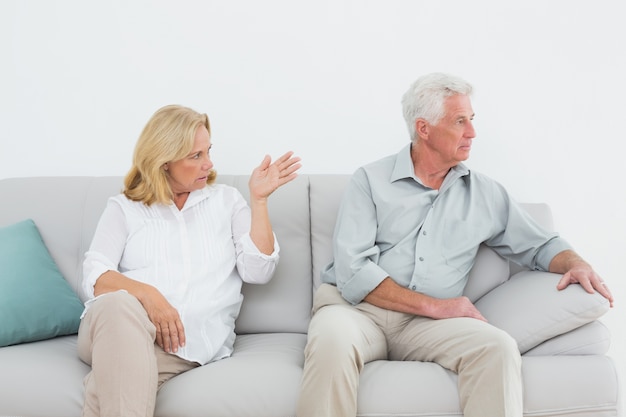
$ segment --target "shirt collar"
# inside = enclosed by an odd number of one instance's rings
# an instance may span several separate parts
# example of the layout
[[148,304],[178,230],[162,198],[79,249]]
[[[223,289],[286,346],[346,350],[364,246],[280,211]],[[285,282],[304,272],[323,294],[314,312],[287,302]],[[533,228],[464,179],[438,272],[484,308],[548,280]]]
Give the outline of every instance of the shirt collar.
[[[403,179],[410,178],[421,184],[423,183],[415,176],[413,163],[411,157],[411,143],[402,148],[396,156],[394,166],[390,178],[390,182],[394,182]],[[447,175],[444,182],[448,182],[453,181],[461,177],[468,176],[470,171],[465,164],[461,163],[453,167]]]
[[[211,193],[210,187],[206,186],[204,188],[190,192],[185,203],[183,207],[180,211],[184,211],[190,208],[207,198],[208,198]],[[173,202],[170,205],[178,211],[178,210]]]

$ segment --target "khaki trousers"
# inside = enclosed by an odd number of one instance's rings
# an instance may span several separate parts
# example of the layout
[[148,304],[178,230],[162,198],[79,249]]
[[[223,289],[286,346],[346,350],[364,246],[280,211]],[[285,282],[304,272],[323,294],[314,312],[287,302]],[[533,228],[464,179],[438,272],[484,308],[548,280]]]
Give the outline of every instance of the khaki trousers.
[[417,361],[433,362],[457,373],[461,407],[466,417],[523,417],[523,405],[520,354],[515,341],[506,333],[482,321],[469,318],[457,318],[438,320],[382,309],[365,302],[353,306],[346,302],[334,286],[323,283],[315,293],[312,319],[309,328],[301,390],[297,408],[297,417],[353,417],[357,415],[357,396],[360,373],[366,363],[376,360]]
[[84,379],[85,390],[84,417],[153,417],[157,391],[163,383],[174,376],[198,366],[197,362],[190,362],[166,352],[155,344],[156,330],[143,307],[135,297],[123,291],[118,291],[97,299],[88,310],[80,325],[77,344],[79,358],[93,368]]

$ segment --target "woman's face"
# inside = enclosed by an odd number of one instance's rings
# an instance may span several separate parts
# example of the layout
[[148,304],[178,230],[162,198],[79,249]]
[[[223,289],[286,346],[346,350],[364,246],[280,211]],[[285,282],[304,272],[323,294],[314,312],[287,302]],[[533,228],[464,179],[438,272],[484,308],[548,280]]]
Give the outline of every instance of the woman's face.
[[213,166],[209,152],[211,147],[210,136],[206,127],[202,125],[197,128],[192,152],[182,159],[168,163],[166,167],[168,174],[168,181],[172,191],[175,196],[203,188],[206,184],[208,174]]

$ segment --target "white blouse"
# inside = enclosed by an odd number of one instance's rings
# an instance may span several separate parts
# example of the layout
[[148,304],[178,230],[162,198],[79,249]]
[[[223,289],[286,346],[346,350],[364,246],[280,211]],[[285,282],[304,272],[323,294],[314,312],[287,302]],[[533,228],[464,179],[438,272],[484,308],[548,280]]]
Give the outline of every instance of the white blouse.
[[108,270],[117,271],[132,279],[149,284],[157,288],[178,312],[185,329],[186,343],[176,354],[185,359],[203,364],[229,356],[232,352],[235,337],[234,328],[243,298],[241,291],[242,281],[258,284],[268,283],[274,273],[278,260],[279,246],[274,235],[274,252],[268,256],[258,250],[249,236],[251,218],[249,206],[237,189],[221,184],[214,184],[191,193],[181,211],[174,205],[154,204],[150,206],[129,200],[122,194],[110,198],[97,226],[93,240],[84,260],[82,289],[86,298],[85,312],[94,300],[94,286],[97,279]]

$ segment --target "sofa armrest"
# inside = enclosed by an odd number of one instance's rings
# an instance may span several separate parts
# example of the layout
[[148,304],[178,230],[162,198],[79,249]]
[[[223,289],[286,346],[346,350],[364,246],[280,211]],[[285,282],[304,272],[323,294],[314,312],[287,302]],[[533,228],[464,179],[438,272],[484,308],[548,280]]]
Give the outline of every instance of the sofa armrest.
[[561,291],[555,288],[562,275],[545,272],[533,271],[523,271],[514,275],[506,282],[488,293],[474,304],[491,324],[507,332],[515,339],[522,354],[545,341],[596,320],[609,310],[609,302],[598,293],[589,294],[579,285],[572,285]]

